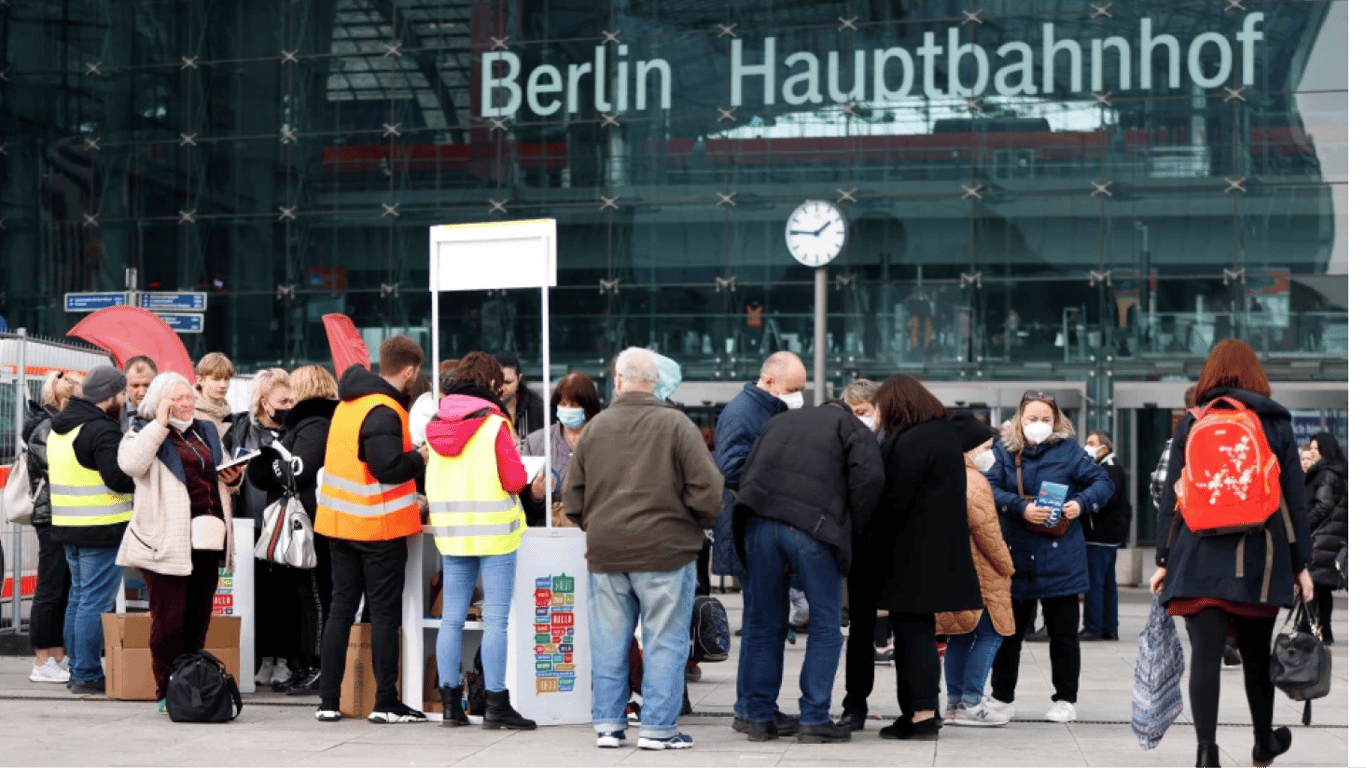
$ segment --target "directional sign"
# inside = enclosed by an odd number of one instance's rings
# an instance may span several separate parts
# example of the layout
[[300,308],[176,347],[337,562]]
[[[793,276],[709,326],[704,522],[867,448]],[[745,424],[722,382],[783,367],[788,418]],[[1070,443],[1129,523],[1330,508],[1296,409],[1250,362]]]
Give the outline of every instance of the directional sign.
[[92,292],[88,293],[65,293],[65,312],[92,312],[109,307],[125,305],[127,301],[126,294],[121,292]]
[[144,292],[139,295],[139,306],[153,311],[198,312],[205,311],[207,304],[207,294],[203,292]]
[[203,315],[198,313],[156,313],[162,319],[177,333],[203,333]]

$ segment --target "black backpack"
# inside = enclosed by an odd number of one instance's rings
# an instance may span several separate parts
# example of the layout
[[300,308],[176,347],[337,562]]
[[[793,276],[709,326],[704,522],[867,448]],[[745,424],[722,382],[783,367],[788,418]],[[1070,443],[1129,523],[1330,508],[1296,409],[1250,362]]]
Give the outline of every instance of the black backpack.
[[694,604],[691,626],[692,640],[691,659],[700,662],[721,662],[727,660],[730,648],[730,632],[727,614],[723,605],[717,598],[709,596],[696,596]]
[[237,684],[222,662],[208,651],[202,650],[195,653],[183,654],[176,659],[166,687],[166,711],[173,722],[227,722],[240,715],[243,705]]

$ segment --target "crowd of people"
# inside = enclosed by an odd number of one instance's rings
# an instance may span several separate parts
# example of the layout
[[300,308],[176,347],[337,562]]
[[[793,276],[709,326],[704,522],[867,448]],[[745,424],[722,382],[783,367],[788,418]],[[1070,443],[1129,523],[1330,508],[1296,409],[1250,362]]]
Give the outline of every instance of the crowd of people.
[[[713,441],[669,398],[682,376],[675,363],[646,349],[627,348],[613,360],[613,398],[606,408],[592,378],[570,372],[549,392],[551,422],[543,424],[541,396],[527,388],[516,357],[475,352],[438,363],[435,391],[421,374],[426,355],[412,339],[395,335],[381,344],[377,371],[354,365],[337,380],[320,365],[257,372],[246,412],[234,412],[225,398],[235,367],[218,352],[199,361],[194,383],[139,356],[124,366],[49,375],[25,429],[39,543],[39,577],[31,621],[35,682],[65,683],[76,693],[103,692],[101,614],[112,610],[123,567],[137,569],[146,585],[152,620],[152,671],[161,705],[174,658],[204,647],[219,567],[244,567],[227,533],[235,519],[251,519],[259,535],[266,509],[286,493],[297,494],[313,524],[317,567],[303,570],[255,559],[259,685],[318,699],[317,720],[338,721],[346,643],[364,597],[377,690],[369,720],[382,724],[426,721],[398,698],[398,644],[408,538],[429,523],[442,561],[443,603],[436,648],[443,726],[468,724],[460,646],[463,621],[482,584],[484,728],[536,728],[513,708],[506,685],[507,629],[520,539],[529,525],[579,526],[586,534],[594,727],[599,747],[621,747],[634,716],[642,749],[678,749],[693,743],[677,729],[697,659],[690,659],[693,596],[707,591],[711,572],[738,577],[744,605],[733,727],[752,741],[846,742],[865,727],[876,662],[893,661],[900,716],[878,734],[889,739],[935,739],[943,726],[1001,726],[1013,719],[1022,643],[1041,612],[1049,647],[1054,702],[1042,717],[1061,724],[1078,718],[1081,642],[1119,640],[1115,557],[1131,529],[1127,479],[1106,431],[1081,436],[1048,392],[1026,392],[1011,419],[994,428],[981,413],[951,412],[911,375],[851,382],[835,401],[804,409],[807,373],[796,354],[776,352],[717,417]],[[1271,728],[1271,622],[1301,594],[1312,603],[1331,644],[1332,592],[1341,586],[1337,564],[1347,535],[1346,461],[1333,434],[1320,431],[1301,451],[1251,348],[1230,339],[1214,348],[1152,481],[1160,535],[1152,587],[1172,615],[1185,616],[1192,643],[1191,707],[1200,743],[1199,765],[1212,765],[1220,663],[1241,656],[1260,765],[1289,748],[1289,730]],[[1278,461],[1286,514],[1268,517],[1261,537],[1194,535],[1183,517],[1187,438],[1198,418],[1231,398],[1255,413]],[[807,638],[797,714],[777,709],[792,599],[800,595]],[[840,716],[831,716],[841,654],[847,671]],[[550,450],[541,470],[528,473],[521,457],[544,455],[548,430]],[[225,459],[260,450],[247,464],[219,470]]]

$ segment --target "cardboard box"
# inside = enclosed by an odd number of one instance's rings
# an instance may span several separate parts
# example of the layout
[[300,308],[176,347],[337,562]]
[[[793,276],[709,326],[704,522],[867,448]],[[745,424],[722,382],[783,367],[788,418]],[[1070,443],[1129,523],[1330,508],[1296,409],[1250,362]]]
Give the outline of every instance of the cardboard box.
[[[344,717],[367,717],[374,708],[377,686],[372,666],[371,624],[352,624],[348,644],[344,672],[341,688],[340,708]],[[402,629],[398,633],[399,662],[398,694],[402,696]]]
[[[155,701],[155,680],[153,676],[150,645],[151,627],[151,615],[146,613],[134,614],[111,614],[102,615],[105,651],[106,696],[111,699],[133,701]],[[206,644],[207,649],[224,663],[230,674],[237,675],[240,661],[240,617],[213,616],[210,621]]]

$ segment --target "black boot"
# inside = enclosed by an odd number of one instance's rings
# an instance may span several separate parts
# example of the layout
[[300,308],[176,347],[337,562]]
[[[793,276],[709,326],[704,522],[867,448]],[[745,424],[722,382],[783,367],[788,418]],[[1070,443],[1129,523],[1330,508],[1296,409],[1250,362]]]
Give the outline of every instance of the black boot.
[[511,705],[508,690],[502,691],[486,691],[487,701],[483,723],[483,729],[495,729],[504,728],[520,730],[534,730],[537,726],[535,722],[520,715]]
[[1197,768],[1219,768],[1220,764],[1219,759],[1219,750],[1217,746],[1214,742],[1198,742],[1197,750],[1196,765]]
[[1292,735],[1290,729],[1286,727],[1276,729],[1270,733],[1255,736],[1252,758],[1253,764],[1258,768],[1265,768],[1273,763],[1275,757],[1285,753],[1291,745]]
[[453,687],[443,686],[439,689],[443,707],[443,717],[441,725],[448,727],[464,726],[469,725],[470,721],[462,706],[463,684]]

